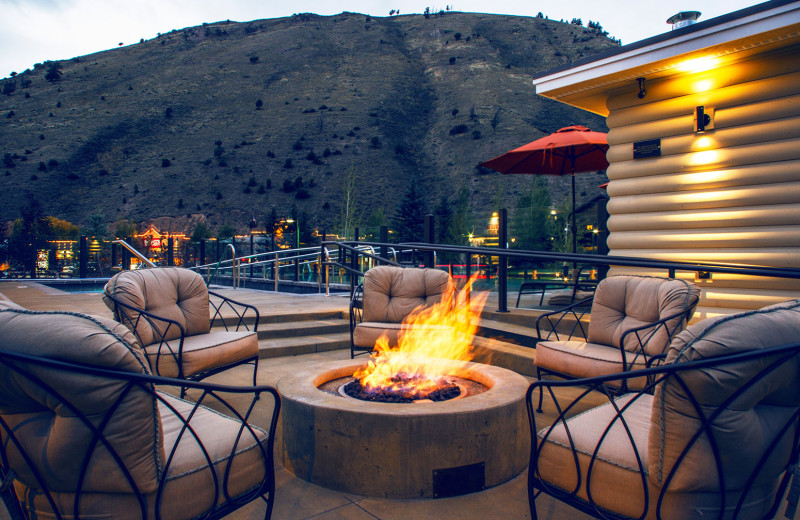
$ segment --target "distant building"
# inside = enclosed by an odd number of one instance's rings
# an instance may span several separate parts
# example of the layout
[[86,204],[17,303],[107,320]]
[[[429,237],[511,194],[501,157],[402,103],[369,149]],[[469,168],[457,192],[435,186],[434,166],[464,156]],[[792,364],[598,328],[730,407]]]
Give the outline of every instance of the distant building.
[[[774,0],[712,19],[686,24],[681,28],[543,73],[533,80],[537,94],[607,116],[609,149],[608,220],[610,254],[662,259],[800,267],[800,1]],[[701,317],[760,306],[800,296],[800,283],[794,281],[715,276],[709,281],[702,281]]]

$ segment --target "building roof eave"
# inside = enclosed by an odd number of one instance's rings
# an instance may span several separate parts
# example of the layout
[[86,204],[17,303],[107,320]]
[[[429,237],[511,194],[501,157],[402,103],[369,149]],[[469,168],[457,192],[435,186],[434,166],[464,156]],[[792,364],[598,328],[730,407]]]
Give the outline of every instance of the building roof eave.
[[726,61],[732,62],[746,57],[769,46],[774,47],[796,42],[800,37],[800,0],[774,0],[758,5],[625,46],[603,54],[597,55],[558,69],[552,69],[534,77],[533,82],[537,94],[603,115],[608,114],[605,102],[608,92],[628,84],[633,88],[637,78],[653,79],[675,74],[679,63],[700,56],[725,57]]

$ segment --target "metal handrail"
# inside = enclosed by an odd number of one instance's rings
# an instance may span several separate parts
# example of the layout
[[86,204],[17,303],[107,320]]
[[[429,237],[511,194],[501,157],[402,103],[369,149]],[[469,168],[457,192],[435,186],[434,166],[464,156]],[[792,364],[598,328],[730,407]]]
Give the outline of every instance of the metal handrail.
[[[421,251],[436,251],[443,253],[465,254],[470,256],[490,256],[502,258],[506,260],[510,258],[522,260],[546,262],[584,263],[608,266],[635,267],[666,270],[669,277],[675,277],[676,271],[718,273],[777,278],[800,279],[800,268],[780,267],[725,263],[697,262],[693,263],[621,256],[614,256],[522,250],[514,250],[502,248],[474,247],[424,243],[404,243],[392,245],[398,248]],[[366,246],[381,247],[393,247],[389,244],[376,242],[345,242],[325,241],[322,246],[336,246],[355,255],[365,256],[387,265],[403,266],[394,261],[364,252],[362,248]],[[326,265],[334,265],[352,274],[356,279],[364,274],[357,267],[359,261],[353,260],[345,264],[329,260]],[[498,304],[500,312],[507,312],[506,303],[499,297]],[[507,284],[507,279],[499,275],[498,285]],[[470,270],[470,263],[468,262],[468,277]]]
[[137,250],[125,241],[121,239],[116,239],[112,241],[112,244],[118,244],[129,251],[132,254],[137,257],[140,261],[146,265],[151,268],[155,268],[156,266],[153,262],[148,259]]

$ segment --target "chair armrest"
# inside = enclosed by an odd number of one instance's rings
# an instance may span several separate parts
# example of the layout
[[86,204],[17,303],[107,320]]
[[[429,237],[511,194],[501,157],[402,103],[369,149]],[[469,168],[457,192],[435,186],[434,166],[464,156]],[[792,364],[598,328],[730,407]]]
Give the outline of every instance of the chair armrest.
[[[557,327],[563,323],[567,323],[566,318],[571,317],[575,322],[568,326],[568,331],[561,333],[568,339],[572,339],[577,333],[585,341],[587,337],[587,332],[582,321],[590,312],[594,296],[578,301],[560,309],[544,313],[537,318],[536,323],[537,336],[542,340],[550,340],[553,335],[556,341],[562,340]],[[548,329],[546,336],[542,335],[543,324],[547,324]]]
[[354,290],[353,294],[350,299],[349,310],[351,341],[352,343],[352,337],[355,326],[359,323],[363,322],[363,283],[360,283]]
[[[260,315],[259,311],[255,306],[234,300],[226,297],[218,293],[209,290],[209,304],[213,310],[209,325],[213,327],[218,319],[226,330],[232,329],[238,331],[241,327],[245,330],[250,330],[246,320],[249,316],[254,316],[253,332],[257,332]],[[222,313],[223,309],[231,310],[234,314],[234,317],[223,317]],[[211,297],[217,298],[222,301],[215,301]],[[235,329],[233,325],[231,322],[235,322]]]

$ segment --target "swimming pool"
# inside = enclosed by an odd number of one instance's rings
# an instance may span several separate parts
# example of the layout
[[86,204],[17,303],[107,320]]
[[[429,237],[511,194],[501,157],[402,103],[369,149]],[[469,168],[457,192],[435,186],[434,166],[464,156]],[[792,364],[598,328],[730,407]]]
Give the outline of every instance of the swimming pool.
[[108,279],[91,278],[89,279],[63,279],[35,280],[37,283],[56,290],[71,293],[101,293]]

